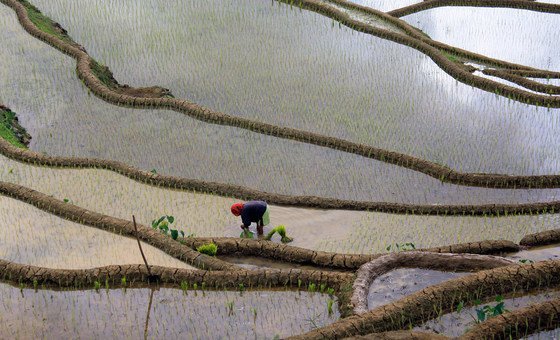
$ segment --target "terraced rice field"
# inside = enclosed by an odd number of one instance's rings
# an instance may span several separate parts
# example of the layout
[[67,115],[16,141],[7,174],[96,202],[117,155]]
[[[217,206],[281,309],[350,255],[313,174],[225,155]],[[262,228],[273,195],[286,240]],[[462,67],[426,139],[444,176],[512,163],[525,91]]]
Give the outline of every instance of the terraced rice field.
[[[365,335],[384,338],[557,338],[559,320],[560,252],[560,61],[557,40],[560,23],[560,2],[519,0],[353,0],[165,0],[0,0],[0,278],[0,337],[23,339],[40,337],[105,338],[341,338]],[[286,245],[278,234],[269,240],[240,238],[239,219],[229,212],[233,202],[264,199],[270,207],[271,222],[264,234],[283,224],[293,241]]]

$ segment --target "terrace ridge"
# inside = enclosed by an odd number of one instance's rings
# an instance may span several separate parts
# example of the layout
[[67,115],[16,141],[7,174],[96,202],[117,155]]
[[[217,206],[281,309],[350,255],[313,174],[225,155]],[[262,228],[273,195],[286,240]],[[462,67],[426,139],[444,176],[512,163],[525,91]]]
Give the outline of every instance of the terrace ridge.
[[[15,10],[21,24],[27,32],[77,59],[77,72],[79,77],[94,94],[113,104],[144,108],[161,108],[177,111],[199,120],[215,124],[226,125],[280,138],[311,144],[353,154],[391,164],[422,173],[444,182],[459,185],[511,189],[560,188],[560,175],[518,175],[471,173],[460,172],[439,164],[412,156],[359,143],[292,128],[275,125],[213,111],[186,100],[164,97],[142,97],[131,95],[140,92],[142,88],[124,93],[103,82],[93,70],[99,64],[90,57],[82,46],[40,30],[29,18],[26,5],[31,6],[27,1],[9,0],[0,0]],[[296,4],[332,18],[358,31],[373,35],[412,47],[428,55],[445,71],[458,80],[483,89],[505,95],[525,94],[520,99],[540,98],[542,106],[560,107],[560,97],[538,95],[472,75],[465,65],[450,60],[438,49],[443,48],[439,42],[437,48],[426,42],[432,40],[423,36],[403,21],[372,9],[369,10],[394,21],[403,28],[408,28],[408,35],[393,32],[369,26],[352,19],[347,14],[314,0],[297,0]],[[507,72],[528,72],[540,74],[547,71],[532,69],[521,65],[509,64],[494,60],[498,64],[512,69]],[[449,47],[454,54],[461,55],[469,52]],[[73,163],[66,160],[57,159],[56,163]],[[485,58],[487,62],[493,59]]]

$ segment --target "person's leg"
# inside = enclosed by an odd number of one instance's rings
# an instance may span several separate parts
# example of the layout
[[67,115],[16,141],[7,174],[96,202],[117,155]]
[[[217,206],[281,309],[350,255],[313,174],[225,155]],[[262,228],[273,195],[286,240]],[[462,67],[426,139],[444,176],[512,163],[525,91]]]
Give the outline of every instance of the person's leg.
[[262,219],[257,222],[257,232],[258,236],[262,236],[264,234],[263,225],[263,221]]

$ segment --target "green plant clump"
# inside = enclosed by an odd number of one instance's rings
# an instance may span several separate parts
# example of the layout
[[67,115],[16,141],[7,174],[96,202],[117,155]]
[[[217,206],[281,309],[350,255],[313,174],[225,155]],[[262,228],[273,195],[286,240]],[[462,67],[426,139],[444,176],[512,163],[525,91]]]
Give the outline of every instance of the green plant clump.
[[0,105],[0,137],[6,140],[11,144],[17,147],[22,148],[26,148],[18,135],[28,135],[26,131],[18,124],[17,119],[15,113],[8,109]]
[[[114,89],[118,87],[118,84],[114,78],[112,73],[109,68],[92,59],[90,65],[92,71],[99,80],[105,85],[110,88]],[[156,169],[153,169],[151,173],[158,173],[153,171]]]
[[288,243],[293,241],[293,238],[288,237],[286,231],[286,227],[283,225],[279,225],[271,230],[265,237],[266,240],[271,240],[275,233],[278,233],[281,237],[281,242],[284,243]]
[[29,18],[37,28],[46,33],[53,35],[62,40],[70,43],[75,44],[75,42],[70,38],[65,30],[58,24],[46,16],[42,14],[40,10],[27,1],[25,0],[19,0],[25,7],[27,11]]
[[205,244],[200,246],[196,248],[198,252],[211,256],[215,256],[217,253],[218,247],[216,244],[212,243],[208,244]]
[[393,250],[398,251],[406,251],[415,250],[416,248],[414,243],[406,242],[408,243],[395,243],[395,245],[390,245],[386,247],[386,250],[389,251]]
[[[497,316],[502,314],[507,311],[505,308],[505,304],[503,300],[503,296],[498,295],[495,300],[497,305],[491,306],[489,305],[482,308],[476,308],[477,318],[477,323],[482,322],[491,317]],[[474,304],[478,306],[481,302],[477,300]]]
[[[174,223],[175,219],[172,215],[163,215],[158,219],[152,221],[151,225],[153,229],[158,230],[162,233],[169,236],[174,240],[178,240],[180,234],[182,238],[185,238],[185,235],[184,231],[180,231],[176,229],[170,229],[170,225]],[[195,234],[190,234],[186,237],[191,237]]]

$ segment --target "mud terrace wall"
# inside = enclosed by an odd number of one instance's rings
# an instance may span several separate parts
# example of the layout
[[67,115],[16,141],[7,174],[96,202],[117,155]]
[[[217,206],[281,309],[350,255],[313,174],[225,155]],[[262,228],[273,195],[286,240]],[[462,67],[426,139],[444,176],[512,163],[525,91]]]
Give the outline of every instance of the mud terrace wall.
[[[299,283],[305,290],[310,283],[321,284],[337,289],[350,278],[352,274],[292,269],[288,270],[261,270],[215,271],[193,270],[155,266],[150,266],[151,276],[157,276],[160,283],[179,285],[183,282],[189,283],[189,288],[194,284],[212,289],[239,289],[240,284],[247,288],[280,287],[286,286],[297,287]],[[71,270],[67,269],[53,269],[14,263],[0,259],[0,276],[6,281],[29,284],[76,288],[92,288],[95,281],[112,285],[120,285],[124,277],[128,283],[153,283],[149,278],[147,268],[143,265],[117,265],[88,269]]]
[[560,13],[560,5],[548,3],[538,2],[527,0],[423,0],[425,1],[388,12],[386,13],[395,17],[400,17],[426,10],[438,7],[451,6],[461,6],[484,7],[492,7],[511,8],[535,11],[549,13]]
[[[560,188],[560,175],[524,176],[513,176],[498,174],[484,174],[462,173],[441,165],[411,156],[337,138],[331,137],[296,129],[278,126],[213,111],[186,100],[164,97],[147,97],[142,95],[151,89],[160,89],[156,87],[135,89],[129,88],[124,92],[101,81],[93,70],[98,65],[87,53],[84,48],[70,39],[63,39],[40,30],[29,18],[27,10],[33,5],[16,0],[0,0],[15,10],[19,21],[26,31],[76,59],[78,76],[93,93],[111,103],[133,107],[169,109],[183,113],[193,118],[211,123],[232,126],[268,135],[326,147],[401,166],[453,184],[497,188]],[[451,47],[431,40],[403,21],[369,8],[368,12],[379,16],[404,30],[406,34],[397,33],[387,30],[373,27],[350,18],[348,14],[315,0],[296,1],[280,0],[330,17],[358,31],[376,36],[412,47],[427,55],[446,72],[458,80],[475,87],[528,103],[552,107],[560,107],[560,97],[535,94],[473,75],[466,65],[449,60],[440,49],[457,55],[477,59],[509,69],[537,73],[549,77],[555,76],[548,71],[534,69],[489,58]],[[342,0],[336,0],[342,4],[348,4]]]
[[482,323],[476,325],[469,331],[458,339],[465,340],[492,339],[519,339],[540,331],[555,329],[560,327],[560,298],[536,304],[494,317]]
[[397,330],[412,327],[428,320],[436,317],[440,314],[452,311],[460,301],[471,302],[477,299],[483,299],[497,295],[515,292],[524,292],[539,288],[554,287],[560,285],[560,261],[544,261],[529,265],[512,265],[500,268],[482,271],[465,277],[450,280],[424,289],[399,300],[364,313],[345,318],[328,326],[295,337],[291,339],[337,339],[351,336]]
[[[270,241],[234,238],[188,238],[184,242],[195,250],[198,246],[212,242],[218,245],[218,255],[223,255],[236,254],[246,256],[257,256],[289,262],[312,265],[331,268],[351,270],[357,269],[368,262],[386,255],[384,254],[345,254],[311,250],[279,243],[270,242]],[[520,249],[518,245],[510,241],[500,240],[495,241],[486,241],[458,244],[446,246],[421,249],[416,250],[419,252],[442,253],[454,253],[459,254],[463,253],[478,254],[498,254],[508,252],[514,252]]]
[[[560,261],[545,261],[522,266],[504,258],[476,254],[488,254],[519,250],[521,246],[509,241],[485,241],[390,254],[342,254],[316,251],[265,241],[228,238],[186,238],[182,244],[142,224],[136,234],[132,222],[87,210],[22,186],[0,182],[0,194],[25,202],[50,213],[73,221],[130,237],[136,236],[170,255],[205,270],[194,270],[138,265],[118,265],[80,270],[52,269],[14,263],[0,259],[0,276],[10,283],[92,289],[95,282],[120,285],[123,278],[134,284],[154,284],[154,279],[161,283],[178,286],[184,282],[210,288],[221,289],[289,287],[303,289],[312,284],[326,285],[336,290],[343,319],[331,325],[294,337],[299,339],[340,338],[370,334],[367,338],[395,339],[406,338],[434,338],[434,335],[401,330],[451,311],[461,300],[470,305],[476,299],[487,299],[499,294],[522,293],[541,288],[550,288],[560,286]],[[167,90],[156,87],[134,89],[117,83],[108,70],[95,62],[82,47],[69,38],[63,28],[51,22],[57,34],[50,34],[40,30],[29,18],[27,10],[34,10],[26,0],[0,0],[15,10],[22,26],[31,34],[75,58],[79,77],[93,93],[111,103],[135,107],[167,108],[206,122],[233,126],[260,133],[336,149],[404,167],[453,184],[498,188],[560,188],[560,175],[536,176],[517,176],[461,173],[440,165],[410,156],[330,137],[290,128],[285,128],[212,111],[185,100],[170,98]],[[560,211],[560,202],[493,205],[414,205],[330,199],[321,197],[278,195],[233,185],[180,178],[149,173],[118,162],[84,158],[51,157],[16,148],[0,139],[0,153],[19,161],[42,166],[108,169],[143,183],[175,189],[191,190],[241,198],[259,198],[275,204],[328,209],[366,210],[397,213],[456,215],[460,214],[485,215],[552,213]],[[332,2],[381,17],[402,30],[404,34],[374,27],[353,19],[347,14],[325,3],[314,0],[279,0],[327,16],[358,31],[412,47],[427,55],[446,72],[461,82],[531,104],[560,107],[560,97],[536,94],[475,76],[463,63],[450,60],[441,51],[447,51],[456,56],[478,60],[498,68],[493,74],[548,93],[558,93],[557,87],[538,85],[523,78],[529,76],[560,77],[558,73],[534,69],[489,58],[433,41],[398,18],[394,11],[387,14],[341,0]],[[367,312],[367,290],[376,276],[400,267],[463,271],[483,271],[435,285],[373,310]],[[516,336],[521,333],[558,325],[559,302],[555,300],[516,311],[482,323],[464,335],[464,339],[479,338],[485,334]],[[218,255],[235,254],[259,256],[296,263],[310,264],[330,269],[359,270],[355,273],[323,270],[274,269],[244,270],[230,263],[196,252],[195,247],[210,242],[218,245]],[[524,0],[492,1],[470,1],[468,5],[512,7],[558,13],[558,5],[541,4]],[[525,236],[520,245],[531,246],[560,242],[560,229]],[[414,11],[451,4],[458,2],[431,0],[412,6]]]
[[446,271],[472,271],[502,267],[516,263],[514,261],[500,257],[466,254],[443,254],[411,251],[413,252],[404,252],[385,255],[363,265],[357,272],[357,276],[353,285],[353,294],[351,300],[356,314],[366,313],[368,309],[368,294],[370,286],[376,278],[388,272],[398,268],[414,266],[416,268],[428,269]]
[[405,214],[430,215],[494,215],[556,213],[560,211],[560,201],[537,203],[509,204],[452,205],[429,205],[345,200],[313,196],[298,196],[284,195],[264,192],[241,186],[161,175],[137,169],[120,162],[87,158],[53,157],[44,155],[28,150],[18,149],[0,138],[0,153],[15,160],[30,164],[45,166],[83,168],[100,168],[114,171],[134,180],[152,185],[174,189],[195,191],[243,199],[260,199],[272,204],[313,208],[370,211]]

